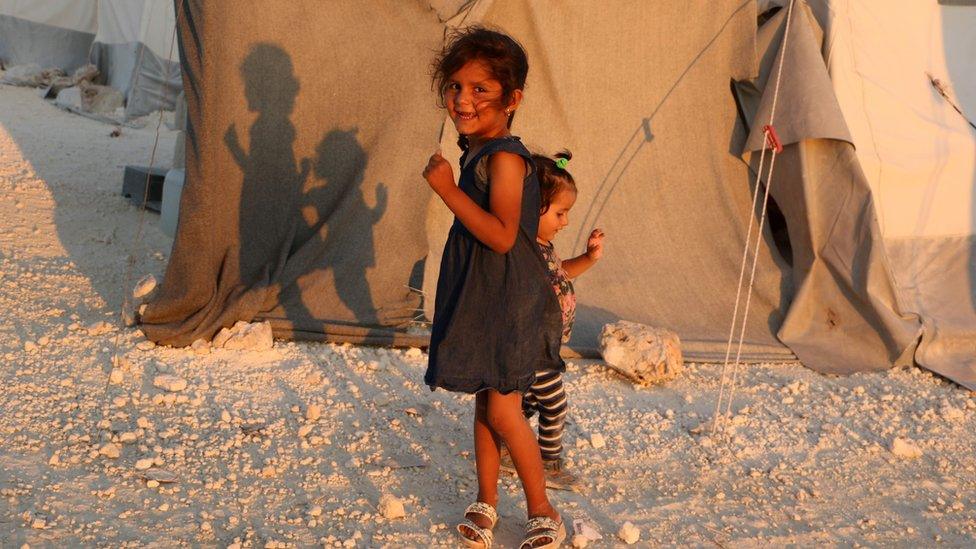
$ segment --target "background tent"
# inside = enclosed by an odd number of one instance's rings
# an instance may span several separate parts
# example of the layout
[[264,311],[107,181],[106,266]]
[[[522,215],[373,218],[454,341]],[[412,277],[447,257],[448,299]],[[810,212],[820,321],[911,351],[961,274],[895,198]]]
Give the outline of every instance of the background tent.
[[0,58],[6,66],[34,63],[44,68],[60,68],[69,73],[87,63],[88,55],[97,27],[97,0],[0,0]]
[[[573,347],[592,350],[601,324],[620,318],[675,328],[692,359],[722,358],[729,329],[745,235],[749,229],[754,175],[771,106],[773,62],[781,52],[786,58],[775,123],[786,146],[770,184],[776,206],[763,235],[750,318],[745,334],[747,361],[798,357],[809,367],[836,373],[885,368],[910,357],[921,325],[894,284],[872,194],[822,55],[823,29],[805,2],[796,2],[789,43],[783,45],[786,11],[759,14],[755,0],[731,0],[676,6],[635,2],[617,4],[612,11],[590,3],[488,0],[465,4],[448,26],[481,22],[501,26],[525,43],[532,65],[524,103],[514,126],[530,147],[547,153],[566,146],[575,152],[572,169],[582,188],[571,231],[556,241],[564,256],[579,250],[590,227],[601,226],[609,233],[606,259],[578,282],[581,306]],[[147,337],[182,346],[242,319],[269,318],[280,336],[384,342],[413,341],[403,331],[421,300],[406,287],[422,283],[430,305],[438,257],[451,217],[431,195],[418,173],[439,139],[446,152],[455,139],[430,93],[427,65],[438,46],[453,4],[439,11],[419,2],[372,2],[324,13],[311,1],[270,9],[187,1],[178,19],[189,110],[186,187],[174,249],[162,290],[142,317]]]
[[870,185],[895,280],[908,309],[921,317],[924,329],[915,359],[922,365],[972,388],[976,387],[976,173],[976,129],[933,87],[930,76],[943,83],[952,101],[973,121],[976,114],[976,2],[909,2],[894,9],[884,0],[817,0],[811,3],[825,30],[823,53],[835,92],[857,149],[857,158]]
[[98,0],[98,24],[90,61],[98,67],[105,84],[122,91],[126,98],[126,118],[136,117],[158,110],[172,110],[182,86],[178,58],[178,48],[175,43],[175,13],[173,0]]

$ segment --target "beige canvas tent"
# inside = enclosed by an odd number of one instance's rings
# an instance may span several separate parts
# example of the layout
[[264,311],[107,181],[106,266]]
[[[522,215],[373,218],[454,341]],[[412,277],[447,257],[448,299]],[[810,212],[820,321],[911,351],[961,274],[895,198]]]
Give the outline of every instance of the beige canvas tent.
[[[428,155],[439,146],[449,152],[454,137],[430,90],[427,66],[446,28],[479,22],[503,28],[524,42],[532,61],[525,101],[513,128],[531,148],[547,153],[566,146],[575,152],[572,169],[582,188],[569,231],[555,242],[565,256],[579,250],[587,230],[600,225],[609,234],[607,258],[577,283],[582,306],[571,348],[592,353],[601,324],[622,318],[676,329],[691,359],[721,359],[728,336],[745,238],[756,214],[751,203],[763,140],[762,128],[772,114],[784,148],[772,177],[761,177],[760,188],[770,187],[773,204],[763,234],[745,337],[744,360],[799,359],[816,370],[839,373],[885,368],[913,360],[973,387],[973,364],[946,369],[925,360],[944,326],[973,341],[973,262],[955,261],[961,282],[943,289],[959,310],[946,317],[910,294],[900,274],[919,268],[918,258],[901,259],[888,223],[881,221],[886,195],[862,164],[864,139],[844,91],[836,29],[857,25],[857,19],[831,2],[795,3],[792,18],[775,3],[738,0],[679,5],[621,1],[612,11],[594,3],[488,0],[463,3],[369,2],[322,11],[315,2],[266,3],[268,9],[186,0],[177,14],[189,111],[187,181],[173,253],[161,292],[145,312],[143,329],[156,341],[184,346],[240,319],[268,318],[279,336],[381,343],[423,343],[407,326],[432,300],[437,260],[451,217],[430,194],[418,173]],[[966,41],[942,45],[946,60],[965,55]],[[955,183],[959,201],[972,196],[972,169],[967,180]],[[940,6],[934,0],[925,7],[933,14],[976,8]],[[932,132],[951,131],[972,143],[973,130],[947,126]],[[934,109],[943,100],[933,89],[922,107]],[[885,45],[852,44],[861,55]],[[864,33],[858,39],[884,40],[883,33]],[[972,84],[939,74],[958,88]],[[783,59],[782,78],[772,76],[779,58]],[[964,238],[971,244],[972,215]],[[771,109],[778,80],[778,107]]]

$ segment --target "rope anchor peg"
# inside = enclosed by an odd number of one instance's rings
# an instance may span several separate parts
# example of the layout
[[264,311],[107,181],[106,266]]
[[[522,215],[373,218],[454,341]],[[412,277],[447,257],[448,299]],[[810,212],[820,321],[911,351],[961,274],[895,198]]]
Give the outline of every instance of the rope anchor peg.
[[776,154],[782,153],[783,147],[773,126],[768,124],[763,127],[766,143],[773,149]]

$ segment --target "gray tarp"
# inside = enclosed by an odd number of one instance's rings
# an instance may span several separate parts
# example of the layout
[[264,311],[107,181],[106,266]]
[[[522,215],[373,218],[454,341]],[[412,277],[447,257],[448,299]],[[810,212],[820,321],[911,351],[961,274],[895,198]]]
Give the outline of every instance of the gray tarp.
[[0,58],[6,66],[34,63],[44,68],[61,68],[69,74],[88,62],[88,55],[95,33],[55,26],[0,13]]
[[187,183],[182,196],[176,240],[161,292],[145,312],[143,330],[154,340],[181,346],[206,337],[239,319],[270,318],[277,336],[335,338],[386,344],[405,337],[401,330],[416,315],[421,299],[408,285],[419,286],[419,264],[427,252],[423,215],[430,193],[419,173],[435,143],[442,116],[429,89],[428,65],[442,38],[442,23],[422,2],[372,2],[335,4],[325,10],[319,2],[210,2],[186,1],[178,20],[189,120],[187,132]]

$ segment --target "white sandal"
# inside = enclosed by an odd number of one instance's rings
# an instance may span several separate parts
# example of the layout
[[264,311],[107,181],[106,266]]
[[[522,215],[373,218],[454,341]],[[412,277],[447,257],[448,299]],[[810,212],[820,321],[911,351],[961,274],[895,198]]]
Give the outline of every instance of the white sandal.
[[[457,532],[465,544],[469,547],[483,549],[491,549],[493,542],[493,529],[498,520],[498,515],[495,508],[483,502],[476,501],[467,507],[464,513],[465,517],[462,522],[457,525]],[[479,526],[466,516],[470,514],[476,514],[481,515],[490,521],[490,526],[486,528]],[[466,529],[476,537],[474,538],[468,537],[463,529]]]
[[[520,545],[520,549],[555,549],[561,546],[567,535],[565,526],[562,520],[558,522],[546,516],[531,518],[526,524],[526,536]],[[544,544],[537,545],[540,541]]]

